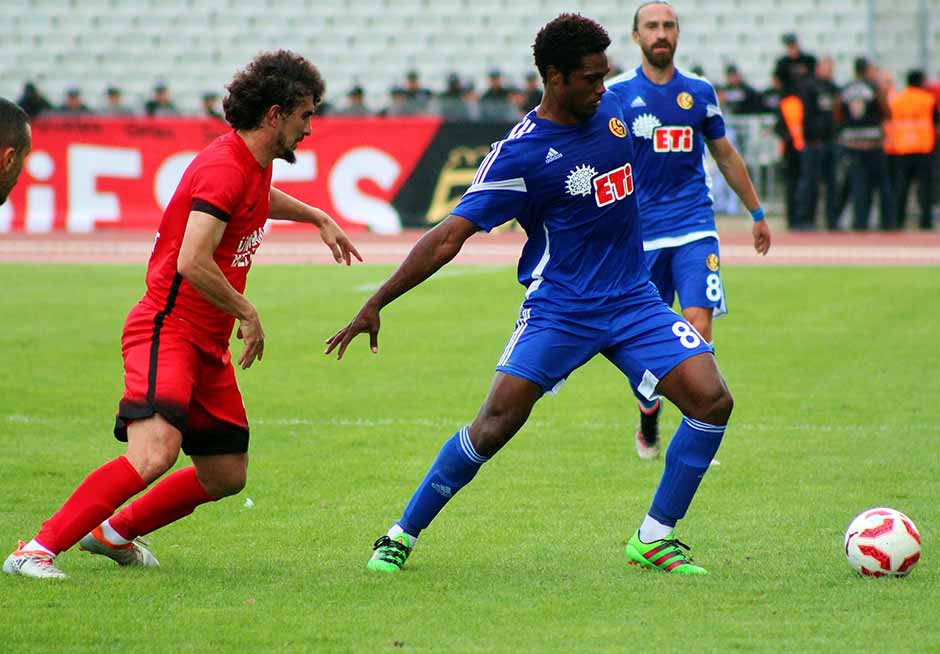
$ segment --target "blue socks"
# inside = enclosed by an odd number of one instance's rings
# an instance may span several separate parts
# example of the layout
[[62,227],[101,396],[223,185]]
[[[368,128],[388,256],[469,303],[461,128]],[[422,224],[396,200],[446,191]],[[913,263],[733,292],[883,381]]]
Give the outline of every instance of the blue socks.
[[671,441],[666,452],[664,472],[648,515],[664,525],[674,526],[678,520],[684,517],[701,481],[720,445],[726,426],[717,426],[684,417]]
[[451,498],[463,487],[470,482],[480,468],[488,459],[477,454],[470,441],[468,427],[464,427],[445,442],[426,476],[419,485],[397,523],[406,534],[417,538],[422,530],[426,528]]

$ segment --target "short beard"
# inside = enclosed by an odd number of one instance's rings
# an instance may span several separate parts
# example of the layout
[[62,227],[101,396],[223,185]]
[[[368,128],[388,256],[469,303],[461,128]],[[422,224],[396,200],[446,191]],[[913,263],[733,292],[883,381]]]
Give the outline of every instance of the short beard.
[[275,157],[286,161],[291,164],[296,163],[296,154],[286,143],[279,141],[278,143],[279,151]]
[[4,205],[7,200],[9,195],[12,191],[15,185],[15,181],[13,184],[8,184],[7,180],[0,178],[0,205]]
[[674,49],[670,48],[667,53],[654,53],[652,49],[648,50],[644,49],[643,53],[647,61],[656,68],[661,69],[667,68],[672,64],[674,56]]

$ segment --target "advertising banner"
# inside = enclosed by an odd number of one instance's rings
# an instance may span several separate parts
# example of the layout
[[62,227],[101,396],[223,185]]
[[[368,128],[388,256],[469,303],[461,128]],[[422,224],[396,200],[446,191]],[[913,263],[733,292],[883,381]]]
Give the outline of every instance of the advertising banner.
[[[215,119],[160,118],[50,117],[33,122],[33,148],[17,185],[6,204],[0,207],[0,233],[93,232],[100,230],[155,230],[185,168],[203,147],[230,128]],[[313,134],[298,145],[295,165],[277,159],[274,164],[273,183],[282,190],[331,214],[345,230],[395,233],[406,227],[426,227],[443,219],[472,180],[476,167],[494,143],[508,131],[510,125],[446,124],[434,117],[366,118],[321,117],[313,121]],[[273,220],[271,224],[277,230],[298,228],[292,224]]]

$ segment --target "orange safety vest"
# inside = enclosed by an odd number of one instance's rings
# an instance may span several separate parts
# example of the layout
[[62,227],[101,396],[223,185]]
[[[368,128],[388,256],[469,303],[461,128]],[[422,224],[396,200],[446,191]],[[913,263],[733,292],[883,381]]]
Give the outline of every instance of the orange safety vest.
[[779,107],[786,126],[790,134],[794,148],[798,151],[803,151],[805,143],[803,128],[804,107],[801,99],[795,95],[790,95],[781,99]]
[[895,95],[890,101],[891,112],[890,129],[892,150],[893,154],[925,154],[933,151],[935,143],[935,128],[933,122],[933,116],[937,101],[930,92],[920,88],[909,87]]

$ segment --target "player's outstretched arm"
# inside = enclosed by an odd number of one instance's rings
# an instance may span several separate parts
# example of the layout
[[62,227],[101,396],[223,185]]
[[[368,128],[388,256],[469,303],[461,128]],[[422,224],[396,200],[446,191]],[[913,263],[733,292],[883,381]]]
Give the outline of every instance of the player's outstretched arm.
[[755,219],[752,229],[755,251],[764,256],[769,250],[771,242],[771,234],[770,229],[763,217],[763,211],[743,160],[726,136],[718,139],[705,141],[723,176],[750,212]]
[[177,260],[177,271],[217,308],[239,319],[237,338],[244,340],[244,348],[238,363],[244,369],[249,368],[256,358],[260,361],[263,357],[264,347],[264,333],[257,311],[252,303],[231,285],[215,262],[213,255],[224,234],[226,223],[206,213],[194,210],[189,217]]
[[271,207],[270,212],[271,218],[303,222],[312,224],[318,228],[321,238],[330,249],[336,262],[350,264],[353,256],[361,262],[362,258],[346,234],[326,212],[305,203],[273,187],[270,194],[271,200]]
[[414,246],[400,266],[378,290],[366,302],[351,322],[327,340],[326,355],[337,349],[337,359],[341,359],[348,345],[354,337],[361,333],[369,333],[372,353],[378,353],[379,312],[388,304],[425,280],[456,256],[465,241],[479,229],[475,224],[461,216],[451,215],[424,234]]

